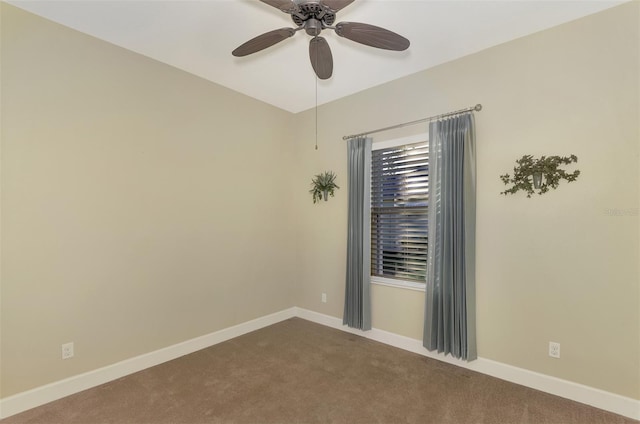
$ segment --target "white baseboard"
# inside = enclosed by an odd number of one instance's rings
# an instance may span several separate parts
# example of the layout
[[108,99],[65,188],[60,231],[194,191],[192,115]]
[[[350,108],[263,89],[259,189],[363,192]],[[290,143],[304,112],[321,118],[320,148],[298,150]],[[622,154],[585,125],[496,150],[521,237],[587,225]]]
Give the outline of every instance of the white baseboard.
[[431,358],[452,364],[511,382],[592,406],[634,419],[640,420],[640,401],[580,384],[535,372],[487,359],[481,358],[469,363],[436,353],[432,353],[422,346],[422,341],[381,330],[375,328],[365,332],[344,326],[341,319],[301,308],[296,308],[296,316],[310,321],[357,335]]
[[285,310],[262,317],[164,348],[91,371],[20,393],[0,400],[0,418],[5,418],[64,397],[108,382],[191,353],[273,324],[294,317],[296,313],[296,308],[290,308]]
[[364,337],[405,350],[545,392],[592,406],[634,419],[640,420],[640,401],[590,387],[483,358],[469,363],[430,352],[423,347],[421,341],[374,328],[370,331],[364,332],[343,326],[341,319],[305,309],[295,307],[262,317],[174,345],[59,381],[11,396],[0,400],[0,418],[5,418],[27,410],[145,369],[208,347],[293,317],[299,317],[303,319]]

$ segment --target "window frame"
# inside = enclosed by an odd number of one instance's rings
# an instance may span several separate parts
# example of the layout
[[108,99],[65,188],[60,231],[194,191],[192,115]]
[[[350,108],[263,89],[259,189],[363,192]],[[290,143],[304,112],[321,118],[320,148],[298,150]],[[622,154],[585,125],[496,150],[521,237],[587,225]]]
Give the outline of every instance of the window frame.
[[[371,275],[370,276],[370,280],[371,284],[400,288],[424,292],[426,288],[426,282],[422,283],[419,282],[392,278],[394,279]],[[395,147],[403,145],[429,141],[429,134],[425,132],[415,135],[376,142],[375,139],[372,143],[372,151]],[[371,219],[371,211],[370,213],[369,219]],[[369,234],[369,238],[371,238],[371,234]]]

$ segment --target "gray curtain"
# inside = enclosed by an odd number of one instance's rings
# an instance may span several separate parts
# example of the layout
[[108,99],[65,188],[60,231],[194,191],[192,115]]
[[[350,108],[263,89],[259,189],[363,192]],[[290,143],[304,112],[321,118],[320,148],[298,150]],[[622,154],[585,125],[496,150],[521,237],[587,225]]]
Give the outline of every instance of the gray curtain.
[[474,117],[471,112],[430,123],[429,130],[429,168],[430,188],[428,220],[429,218],[425,316],[423,344],[427,349],[469,361],[477,359],[475,324],[475,191],[476,182]]
[[348,227],[346,281],[343,323],[351,327],[366,330],[371,330],[370,291],[370,187],[371,149],[372,142],[370,138],[361,137],[348,140]]

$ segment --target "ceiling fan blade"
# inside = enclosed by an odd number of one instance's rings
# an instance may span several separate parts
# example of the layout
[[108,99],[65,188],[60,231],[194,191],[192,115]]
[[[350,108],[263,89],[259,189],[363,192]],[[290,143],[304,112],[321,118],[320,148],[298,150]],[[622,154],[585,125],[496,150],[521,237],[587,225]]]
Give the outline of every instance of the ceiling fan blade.
[[278,43],[294,35],[296,31],[291,28],[280,28],[260,35],[246,42],[237,48],[232,52],[233,56],[240,57],[248,55],[262,50]]
[[359,43],[378,48],[389,50],[399,51],[406,50],[410,44],[409,40],[400,35],[386,29],[367,24],[354,22],[341,22],[335,25],[335,31],[338,35]]
[[333,66],[333,60],[331,50],[326,40],[322,37],[315,37],[310,40],[309,51],[312,66],[318,78],[325,80],[332,76]]
[[342,9],[352,3],[353,3],[354,0],[322,0],[322,2],[325,6],[329,7],[332,11],[336,12]]
[[290,0],[259,0],[262,2],[269,5],[274,7],[286,13],[290,13],[298,10],[297,4]]

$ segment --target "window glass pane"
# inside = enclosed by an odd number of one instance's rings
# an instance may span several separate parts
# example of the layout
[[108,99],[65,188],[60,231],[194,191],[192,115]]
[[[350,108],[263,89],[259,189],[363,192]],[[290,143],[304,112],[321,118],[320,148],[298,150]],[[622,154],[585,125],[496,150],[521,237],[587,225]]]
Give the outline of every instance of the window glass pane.
[[427,236],[428,232],[427,212],[429,187],[428,142],[422,142],[372,151],[371,214],[371,275],[420,282],[424,282],[426,277]]

